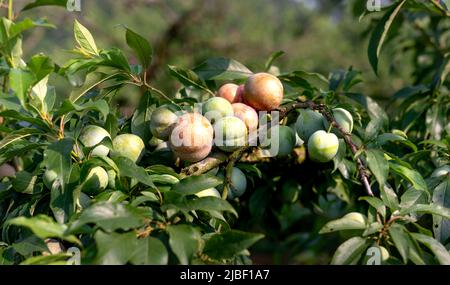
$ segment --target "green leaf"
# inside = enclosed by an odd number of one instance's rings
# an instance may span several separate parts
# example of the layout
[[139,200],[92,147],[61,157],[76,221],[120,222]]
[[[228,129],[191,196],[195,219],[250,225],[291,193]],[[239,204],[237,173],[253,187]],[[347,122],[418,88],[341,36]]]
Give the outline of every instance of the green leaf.
[[393,224],[389,229],[389,233],[395,246],[399,252],[402,258],[404,263],[406,264],[409,256],[408,243],[409,238],[405,227],[397,224]]
[[46,169],[50,171],[54,171],[56,174],[56,178],[52,185],[51,202],[51,208],[57,220],[62,223],[67,221],[75,209],[75,203],[73,195],[74,188],[69,186],[70,177],[73,169],[71,163],[71,153],[75,142],[71,139],[66,138],[52,143],[44,152],[44,158],[43,163]]
[[167,174],[163,174],[159,175],[155,174],[154,175],[150,175],[154,183],[163,184],[167,184],[171,185],[179,183],[180,180],[176,177],[172,175]]
[[423,265],[426,263],[425,262],[422,257],[423,255],[422,251],[417,242],[403,225],[397,224],[393,224],[389,229],[389,234],[393,241],[395,246],[402,257],[403,263],[407,263],[409,258],[414,264]]
[[131,69],[127,58],[126,58],[121,50],[117,48],[110,48],[112,49],[105,50],[101,50],[100,52],[100,56],[102,60],[103,61],[99,62],[100,65],[114,67],[123,70],[127,72],[131,72]]
[[94,55],[99,55],[97,47],[95,43],[95,41],[88,29],[76,20],[75,19],[74,26],[74,36],[77,43],[82,50],[89,54]]
[[376,178],[379,184],[381,188],[385,185],[387,178],[389,174],[389,165],[385,157],[384,156],[384,152],[379,150],[371,149],[367,149],[369,150],[365,150],[365,151],[367,158],[367,163],[369,168],[372,172]]
[[423,244],[431,250],[441,265],[450,265],[450,252],[439,242],[431,237],[422,234],[416,233],[411,233],[412,237],[416,239],[418,241]]
[[367,218],[356,212],[352,212],[339,219],[331,221],[326,224],[322,228],[319,232],[320,234],[327,233],[344,230],[350,230],[365,229],[367,225]]
[[36,81],[40,81],[41,80],[48,75],[54,70],[54,64],[51,59],[43,54],[39,54],[32,56],[30,60],[26,63],[31,72],[35,75]]
[[378,73],[378,61],[381,51],[382,47],[390,28],[392,24],[406,0],[398,2],[389,9],[378,23],[372,33],[369,43],[368,50],[368,54],[369,60],[373,69],[376,74]]
[[69,254],[61,253],[59,254],[43,256],[37,256],[31,257],[21,262],[20,265],[67,265],[67,261],[70,256]]
[[203,80],[195,73],[191,70],[183,68],[170,65],[168,66],[170,74],[179,80],[183,85],[187,87],[191,86],[200,90],[206,91],[212,95],[214,94],[208,89],[208,88]]
[[301,70],[297,70],[286,74],[286,73],[279,75],[279,79],[294,87],[299,87],[311,91],[321,88],[325,90],[328,86],[329,82],[327,78],[322,75],[318,73],[309,72]]
[[169,235],[169,243],[172,250],[182,265],[187,265],[193,259],[195,255],[199,252],[202,240],[200,231],[193,227],[188,225],[170,225],[166,229]]
[[47,246],[43,240],[33,235],[30,236],[24,239],[19,242],[13,243],[12,246],[18,253],[24,256],[30,255],[31,254],[35,252],[43,252],[48,251],[48,250]]
[[26,153],[40,148],[45,145],[38,143],[31,143],[23,139],[11,140],[11,136],[0,142],[0,165],[8,161],[17,156],[21,156]]
[[80,244],[79,240],[75,236],[71,235],[65,235],[66,225],[57,223],[50,217],[42,214],[29,218],[25,217],[17,217],[7,221],[7,224],[26,227],[30,229],[35,235],[42,239],[51,238],[58,238],[66,240],[70,242]]
[[102,115],[105,120],[109,113],[109,105],[105,100],[101,99],[101,100],[92,101],[90,100],[84,103],[79,105],[74,103],[70,100],[65,100],[61,106],[56,112],[56,116],[60,116],[68,113],[73,111],[80,112],[91,110],[99,111]]
[[354,237],[349,239],[340,245],[336,251],[331,261],[331,265],[353,265],[357,264],[360,259],[367,248],[372,242],[361,237]]
[[70,100],[74,103],[78,101],[79,99],[85,95],[95,87],[102,83],[106,82],[106,81],[114,79],[116,77],[122,76],[122,72],[118,72],[116,73],[111,74],[103,76],[102,77],[102,78],[89,85],[89,86],[78,89],[72,92],[70,96]]
[[141,210],[129,205],[120,203],[103,202],[99,202],[85,209],[74,223],[70,227],[69,231],[73,231],[86,224],[94,223],[105,231],[110,232],[118,229],[127,230],[142,226],[144,222],[144,218]]
[[107,132],[114,138],[117,134],[119,131],[118,121],[117,117],[113,114],[109,113],[107,116],[104,127]]
[[[450,220],[438,215],[433,215],[433,230],[435,238],[442,243],[446,242],[450,237]],[[434,189],[432,200],[435,205],[438,205],[443,207],[450,208],[450,179],[446,179]]]
[[342,90],[346,92],[348,91],[354,86],[359,83],[363,81],[361,77],[361,72],[356,70],[354,70],[350,66],[349,70],[345,70],[339,69],[341,70],[333,71],[329,76],[329,89],[333,91]]
[[391,161],[389,163],[391,170],[396,173],[402,177],[410,182],[415,189],[419,190],[428,191],[428,188],[425,181],[419,172],[415,170]]
[[231,205],[231,204],[226,201],[216,197],[201,197],[203,198],[198,198],[194,200],[190,200],[186,203],[187,205],[186,207],[191,210],[216,211],[227,211],[233,214],[237,217],[238,215],[234,208]]
[[16,68],[12,68],[9,74],[10,86],[10,87],[19,99],[23,107],[25,104],[27,100],[29,90],[36,79],[34,75],[31,72]]
[[412,213],[423,213],[441,216],[447,219],[450,219],[450,209],[436,204],[416,204],[418,205],[414,205],[411,207],[400,211],[399,215],[404,215]]
[[375,233],[379,232],[383,229],[384,225],[378,222],[374,222],[370,224],[369,224],[367,228],[364,231],[362,235],[364,237],[366,237],[374,234]]
[[376,141],[380,146],[384,146],[387,142],[393,142],[405,145],[415,152],[418,151],[417,146],[409,140],[408,139],[397,134],[389,133],[385,133],[378,136],[377,135]]
[[382,200],[376,197],[361,197],[357,200],[363,200],[369,203],[372,207],[376,209],[378,213],[379,213],[384,217],[386,217],[386,207]]
[[214,57],[208,59],[192,70],[202,79],[205,80],[232,80],[245,79],[253,74],[248,68],[241,63],[235,60],[222,57]]
[[265,64],[265,67],[264,69],[267,73],[271,67],[274,61],[285,53],[284,51],[277,51],[273,53],[272,53],[270,57],[268,59]]
[[154,110],[156,106],[150,92],[144,92],[144,93],[140,100],[138,107],[135,112],[132,119],[131,124],[131,129],[132,133],[142,138],[142,139],[147,145],[152,136],[150,129],[150,121],[151,115]]
[[430,195],[428,192],[421,190],[417,190],[413,188],[409,188],[401,197],[401,201],[400,206],[402,208],[408,208],[420,203],[424,204],[429,202]]
[[42,188],[38,189],[36,185],[37,176],[31,174],[31,173],[25,171],[21,171],[16,173],[16,176],[12,184],[13,187],[15,191],[26,194],[34,194],[38,193],[42,191]]
[[424,253],[417,241],[414,239],[410,232],[407,232],[408,252],[409,259],[416,265],[426,265],[426,263],[423,257]]
[[218,233],[213,235],[208,239],[206,240],[204,249],[203,253],[214,259],[218,260],[223,259],[229,259],[247,249],[260,240],[265,236],[261,234],[250,233],[236,230],[230,230],[223,233]]
[[33,20],[29,18],[25,18],[25,19],[19,22],[15,23],[10,27],[9,36],[11,38],[13,38],[21,34],[25,31],[32,28],[37,27],[42,27],[55,28],[55,26],[51,24],[44,18],[36,20]]
[[384,187],[380,187],[380,198],[382,199],[386,206],[387,206],[391,209],[395,210],[398,209],[399,205],[399,203],[397,195],[389,184],[386,183]]
[[[47,130],[49,129],[47,125],[40,119],[34,118],[27,114],[23,114],[18,112],[19,111],[11,110],[5,110],[7,111],[0,112],[0,116],[6,118],[11,118],[20,121],[24,121],[34,125],[40,128]],[[10,134],[15,136],[20,134],[25,136],[37,134],[41,131],[40,130],[32,129],[25,129],[28,131],[24,133],[22,130],[15,132],[15,134]]]
[[66,7],[67,1],[69,0],[35,0],[34,2],[26,5],[22,10],[23,11],[31,9],[36,7],[45,6],[57,6]]
[[131,29],[127,28],[126,31],[126,41],[127,45],[133,49],[137,56],[144,70],[145,70],[150,66],[152,59],[152,52],[153,54],[152,48],[149,42],[143,37],[131,30]]
[[95,264],[104,265],[122,265],[127,263],[134,255],[137,249],[137,241],[138,241],[134,232],[122,233],[106,233],[100,230],[96,232],[94,237],[97,245],[98,250],[97,255],[94,261]]
[[445,130],[446,125],[448,124],[448,120],[447,109],[445,102],[439,102],[432,105],[426,113],[426,117],[425,122],[427,126],[427,132],[430,134],[429,139],[441,140],[443,134]]
[[114,157],[113,159],[117,166],[119,170],[119,176],[126,177],[134,178],[135,179],[139,182],[156,189],[156,188],[150,175],[146,172],[144,168],[137,166],[133,161],[128,158],[118,156],[120,157]]
[[194,176],[185,178],[181,180],[178,184],[174,185],[172,191],[185,195],[191,195],[210,188],[213,188],[223,183],[223,180],[216,176],[208,175],[200,175],[198,176]]
[[166,248],[164,244],[160,240],[150,236],[143,239],[139,239],[137,243],[137,249],[134,255],[131,259],[130,262],[135,265],[167,265],[168,261],[168,253]]

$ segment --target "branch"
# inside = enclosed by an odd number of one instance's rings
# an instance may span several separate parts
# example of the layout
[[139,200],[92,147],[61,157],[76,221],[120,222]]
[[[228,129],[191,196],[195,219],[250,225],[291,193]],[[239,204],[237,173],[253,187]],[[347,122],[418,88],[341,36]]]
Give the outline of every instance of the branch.
[[445,7],[440,4],[438,0],[431,0],[431,2],[442,14],[444,16],[450,17],[450,12],[446,9],[445,8]]
[[228,157],[225,153],[219,152],[212,154],[206,158],[199,162],[193,164],[183,169],[182,168],[181,175],[182,177],[198,175],[202,174],[211,170],[219,166],[223,163],[228,159]]
[[[352,139],[352,135],[344,130],[336,121],[332,115],[327,109],[325,105],[321,104],[316,104],[310,101],[308,103],[311,109],[317,110],[322,113],[322,114],[332,126],[339,130],[343,137],[346,143],[349,147],[354,156],[358,153],[358,148],[355,144]],[[356,161],[360,180],[365,188],[368,195],[374,196],[373,192],[372,192],[370,184],[368,180],[367,172],[367,168],[359,157],[356,157]]]
[[[255,146],[244,146],[227,156],[223,153],[215,154],[201,161],[191,165],[185,168],[181,171],[182,175],[188,176],[193,175],[200,175],[226,162],[227,183],[231,182],[229,178],[234,164],[240,160],[245,153],[251,151]],[[289,115],[289,113],[297,109],[305,109],[307,108],[319,111],[327,120],[334,127],[341,133],[346,143],[355,156],[358,152],[358,148],[352,139],[352,135],[344,130],[335,120],[332,114],[324,104],[317,104],[311,101],[304,102],[299,99],[298,100],[280,107],[275,111],[279,111],[279,117],[280,121]],[[355,159],[360,180],[369,196],[375,196],[374,195],[368,180],[367,168],[363,162],[358,156]],[[270,124],[268,126],[270,129]]]

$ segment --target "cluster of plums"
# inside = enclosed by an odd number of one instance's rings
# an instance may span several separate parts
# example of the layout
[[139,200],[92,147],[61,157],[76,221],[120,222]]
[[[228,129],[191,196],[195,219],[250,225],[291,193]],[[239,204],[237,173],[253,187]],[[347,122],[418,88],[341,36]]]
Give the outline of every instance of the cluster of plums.
[[[121,156],[126,157],[136,163],[142,158],[145,150],[145,145],[143,141],[139,136],[132,134],[121,134],[116,136],[112,141],[112,149],[101,143],[106,139],[111,139],[110,134],[102,127],[94,125],[88,125],[81,130],[78,140],[84,148],[90,148],[90,156],[94,157],[109,156],[114,157]],[[115,187],[116,172],[113,170],[106,170],[100,166],[96,166],[89,170],[82,184],[82,191],[91,194],[96,194],[102,191],[108,187],[114,189]],[[45,170],[43,177],[44,184],[49,188],[52,188],[53,184],[57,177],[57,174],[51,170]],[[77,143],[74,148],[75,153],[82,158],[85,155]]]
[[257,131],[259,120],[258,111],[270,111],[280,106],[283,98],[283,85],[277,77],[267,73],[258,73],[249,77],[245,84],[239,85],[228,83],[220,87],[216,96],[209,99],[201,105],[201,110],[189,113],[182,113],[176,106],[168,105],[161,106],[153,112],[150,121],[151,131],[153,136],[165,142],[161,147],[168,146],[177,158],[187,162],[197,162],[207,157],[211,152],[214,145],[219,149],[225,152],[232,152],[248,143],[249,134]]
[[[327,162],[332,160],[337,154],[339,147],[339,139],[338,141],[339,132],[333,128],[331,133],[324,130],[330,129],[330,125],[327,119],[320,113],[316,111],[308,109],[301,109],[295,125],[298,136],[304,141],[307,142],[308,153],[311,160],[318,162]],[[337,123],[346,133],[351,133],[353,129],[353,119],[350,112],[342,108],[336,108],[332,110],[333,116]]]
[[[207,157],[211,152],[214,146],[225,152],[232,152],[248,143],[249,135],[259,132],[260,117],[258,111],[269,112],[279,107],[282,102],[284,92],[282,83],[276,76],[266,73],[256,73],[249,77],[243,85],[228,83],[221,86],[216,95],[202,104],[201,109],[194,112],[181,111],[179,107],[171,104],[161,106],[152,112],[149,124],[153,137],[149,145],[155,147],[155,151],[162,150],[170,150],[176,158],[189,163],[197,162]],[[278,146],[277,156],[282,157],[291,154],[295,147],[305,143],[309,157],[312,161],[324,163],[333,160],[339,149],[338,131],[330,127],[329,123],[320,112],[308,109],[301,109],[295,123],[289,126],[276,125],[278,137],[271,137],[269,132],[265,140],[260,141],[261,148],[266,148],[276,142]],[[90,149],[90,156],[125,156],[137,164],[145,152],[145,143],[139,136],[132,134],[121,134],[112,139],[112,149],[100,143],[106,139],[111,139],[111,135],[100,126],[88,125],[81,131],[78,141],[84,147]],[[107,188],[115,188],[116,173],[112,170],[106,170],[100,166],[91,168],[83,182],[83,188],[88,194],[92,189],[98,192]],[[245,191],[247,186],[246,176],[239,168],[233,168],[231,180],[233,186],[228,193],[228,198],[240,197]],[[342,108],[336,108],[331,111],[335,120],[346,132],[351,133],[353,128],[353,119],[350,112]],[[0,178],[15,175],[15,168],[8,164],[2,164],[0,168]],[[51,189],[57,175],[48,169],[44,174],[44,184]],[[208,189],[196,194],[198,196],[220,196],[218,189]],[[80,156],[84,156],[78,143],[73,150]],[[219,176],[224,174],[215,172]]]

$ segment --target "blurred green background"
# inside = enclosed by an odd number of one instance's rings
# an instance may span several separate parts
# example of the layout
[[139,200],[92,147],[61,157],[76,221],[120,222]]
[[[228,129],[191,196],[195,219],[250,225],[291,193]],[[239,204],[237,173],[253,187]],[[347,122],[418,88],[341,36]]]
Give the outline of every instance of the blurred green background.
[[[404,70],[395,67],[404,63],[382,62],[381,70],[393,70],[399,74],[394,80],[389,76],[380,78],[383,84],[379,83],[369,65],[366,53],[368,40],[365,32],[371,23],[371,17],[366,17],[362,22],[358,21],[362,0],[356,0],[169,0],[81,0],[81,12],[70,12],[58,7],[43,7],[21,13],[20,18],[31,17],[45,17],[58,27],[54,29],[38,29],[27,35],[24,42],[25,54],[30,55],[37,52],[43,52],[51,56],[59,64],[63,64],[71,55],[66,51],[73,48],[74,44],[72,33],[73,22],[76,18],[91,31],[99,47],[118,47],[128,51],[125,42],[123,24],[149,39],[153,45],[155,56],[151,72],[153,84],[169,93],[174,93],[178,85],[168,74],[167,69],[168,64],[192,68],[208,57],[215,56],[224,56],[238,60],[254,71],[262,70],[265,62],[272,52],[281,50],[287,53],[274,63],[283,71],[302,70],[317,72],[327,75],[332,71],[352,67],[363,72],[365,83],[359,91],[376,98],[387,97],[404,84],[408,74],[403,74]],[[31,0],[14,0],[14,5],[16,12]],[[137,62],[132,57],[130,62]]]

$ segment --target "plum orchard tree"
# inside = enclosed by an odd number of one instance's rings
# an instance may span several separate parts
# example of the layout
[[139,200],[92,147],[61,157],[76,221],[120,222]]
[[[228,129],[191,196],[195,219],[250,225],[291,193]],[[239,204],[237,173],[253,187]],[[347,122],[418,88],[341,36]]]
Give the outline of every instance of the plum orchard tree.
[[[192,69],[169,65],[168,70],[181,85],[178,93],[168,96],[154,86],[145,73],[152,61],[152,48],[145,39],[128,28],[124,29],[125,39],[140,65],[131,65],[123,50],[97,47],[92,34],[76,20],[74,25],[75,47],[72,59],[60,66],[43,54],[23,56],[21,46],[24,31],[40,26],[51,27],[45,20],[13,19],[12,6],[8,18],[2,18],[0,42],[2,89],[0,96],[0,231],[0,264],[62,264],[69,258],[63,249],[80,248],[82,264],[248,264],[253,261],[249,250],[272,254],[277,262],[356,264],[371,264],[378,249],[379,262],[386,264],[450,264],[449,84],[446,79],[450,69],[448,40],[450,11],[439,1],[394,1],[379,12],[360,12],[374,20],[368,52],[370,61],[376,73],[380,52],[385,39],[396,42],[406,41],[419,60],[414,61],[414,85],[400,89],[385,107],[355,89],[362,81],[362,74],[354,69],[332,72],[327,76],[300,70],[272,75],[273,62],[282,52],[273,53],[262,70],[251,70],[233,59],[211,58]],[[115,94],[128,86],[137,86],[142,91],[140,101],[131,119],[122,118],[112,102]],[[67,93],[57,94],[48,79],[56,75],[66,79]],[[24,9],[50,3],[64,6],[65,1],[36,1]],[[268,155],[267,147],[279,151]],[[309,261],[305,256],[317,257]]]

